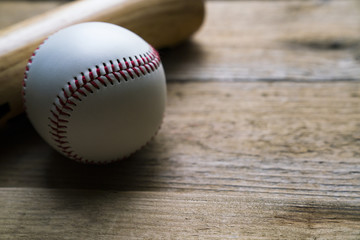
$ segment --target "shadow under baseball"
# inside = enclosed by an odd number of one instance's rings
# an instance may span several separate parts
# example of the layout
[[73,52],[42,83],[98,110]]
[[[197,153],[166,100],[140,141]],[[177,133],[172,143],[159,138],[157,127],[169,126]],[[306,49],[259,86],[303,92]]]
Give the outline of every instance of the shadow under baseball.
[[[0,130],[0,187],[68,189],[101,190],[132,191],[157,190],[158,187],[153,180],[166,171],[163,165],[167,160],[162,157],[164,151],[166,151],[165,146],[158,142],[157,137],[142,149],[128,158],[117,162],[105,165],[91,165],[78,163],[63,156],[51,148],[36,132],[24,114],[8,124]],[[161,131],[158,135],[164,134]]]
[[160,167],[162,160],[157,158],[156,155],[149,158],[148,153],[157,143],[151,142],[143,149],[126,159],[113,163],[102,165],[82,164],[66,158],[54,151],[53,152],[46,171],[46,186],[49,188],[56,188],[96,190],[136,191],[152,190],[156,190],[156,186],[150,185],[151,179],[156,177],[159,173]]

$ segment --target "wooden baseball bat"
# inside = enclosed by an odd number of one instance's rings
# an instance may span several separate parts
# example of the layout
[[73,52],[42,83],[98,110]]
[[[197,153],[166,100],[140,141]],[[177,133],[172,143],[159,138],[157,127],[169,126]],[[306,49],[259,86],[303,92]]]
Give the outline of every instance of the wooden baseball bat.
[[32,53],[43,40],[53,33],[63,28],[77,23],[91,21],[100,21],[112,23],[122,26],[131,30],[139,35],[156,48],[171,47],[185,40],[197,30],[201,26],[204,16],[204,0],[100,0],[81,0],[62,5],[62,6],[44,14],[35,17],[9,27],[0,31],[0,126],[4,124],[8,120],[19,114],[23,111],[23,106],[21,94],[23,75],[28,60]]

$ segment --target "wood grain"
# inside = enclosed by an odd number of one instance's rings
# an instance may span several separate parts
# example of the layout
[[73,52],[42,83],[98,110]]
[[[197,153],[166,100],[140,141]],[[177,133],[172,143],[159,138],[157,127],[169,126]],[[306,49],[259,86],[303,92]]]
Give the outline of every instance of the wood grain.
[[168,102],[163,126],[155,139],[143,149],[126,160],[110,165],[101,166],[83,165],[64,158],[53,150],[37,135],[24,115],[16,118],[0,130],[0,239],[314,239],[360,239],[360,88],[358,52],[359,34],[359,2],[350,0],[332,1],[293,1],[211,1],[207,3],[207,17],[203,27],[193,40],[179,47],[160,50],[168,80]]
[[339,202],[335,200],[323,202],[316,199],[306,200],[288,197],[282,199],[267,197],[256,194],[179,193],[99,191],[38,189],[15,189],[9,188],[0,192],[0,216],[13,216],[4,220],[0,226],[0,238],[5,239],[116,239],[359,239],[359,206],[351,201]]
[[177,80],[186,81],[194,79],[220,81],[322,81],[359,80],[360,70],[360,2],[356,0],[344,0],[340,1],[209,1],[206,8],[207,16],[206,21],[200,32],[196,35],[193,43],[163,55],[167,64],[168,78]]
[[[29,126],[26,121],[22,129],[19,122],[2,133],[0,170],[0,187],[27,187],[130,190],[244,192],[263,193],[267,195],[282,194],[301,197],[343,198],[360,201],[360,170],[359,166],[360,146],[360,83],[208,83],[171,83],[169,87],[168,105],[165,119],[160,133],[150,145],[127,160],[110,166],[85,166],[66,159],[49,148]],[[16,151],[20,145],[22,151]]]

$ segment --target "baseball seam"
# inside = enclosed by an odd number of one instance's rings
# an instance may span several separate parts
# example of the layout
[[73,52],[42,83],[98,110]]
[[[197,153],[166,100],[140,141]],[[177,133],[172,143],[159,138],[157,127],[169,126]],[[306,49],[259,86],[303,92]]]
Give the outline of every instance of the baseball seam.
[[[53,103],[50,111],[49,122],[50,133],[58,149],[66,156],[79,162],[86,163],[100,163],[83,158],[83,157],[75,153],[67,139],[67,125],[71,116],[73,109],[82,99],[86,98],[88,94],[93,94],[97,90],[123,81],[128,82],[129,80],[149,74],[157,70],[161,63],[160,57],[157,51],[152,47],[148,52],[131,57],[126,57],[119,59],[109,60],[108,62],[104,62],[92,68],[88,68],[87,71],[82,72],[69,81],[65,85],[57,95]],[[36,54],[38,47],[29,60],[26,69],[23,84],[23,88],[24,104],[25,102],[25,95],[26,83],[31,64]],[[115,159],[109,162],[118,161],[120,159]],[[142,146],[137,150],[135,152],[142,148]],[[127,156],[121,157],[123,158],[129,157]]]
[[28,78],[28,73],[30,69],[31,63],[32,65],[33,60],[36,55],[36,53],[42,45],[46,42],[47,38],[35,49],[35,50],[32,54],[30,58],[28,60],[27,64],[25,68],[24,76],[22,84],[22,94],[23,106],[25,111],[27,110],[26,107],[26,101],[25,97],[26,93],[26,85]]

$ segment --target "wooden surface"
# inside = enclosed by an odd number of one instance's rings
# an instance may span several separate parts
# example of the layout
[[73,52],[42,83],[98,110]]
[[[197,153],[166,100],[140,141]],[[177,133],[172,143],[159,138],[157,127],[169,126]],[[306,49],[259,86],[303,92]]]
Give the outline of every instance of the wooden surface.
[[106,166],[86,166],[66,159],[48,147],[32,128],[24,115],[13,120],[0,131],[0,239],[360,239],[360,3],[355,0],[327,1],[211,1],[207,3],[207,16],[204,26],[189,42],[178,47],[160,50],[168,80],[168,101],[166,114],[162,128],[153,142],[127,160]]

